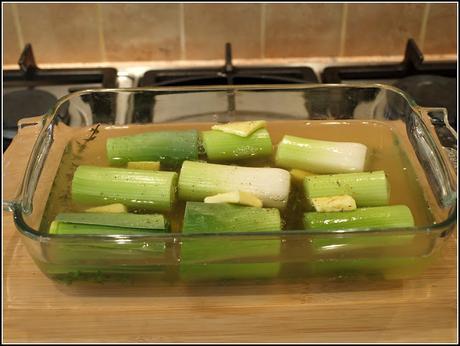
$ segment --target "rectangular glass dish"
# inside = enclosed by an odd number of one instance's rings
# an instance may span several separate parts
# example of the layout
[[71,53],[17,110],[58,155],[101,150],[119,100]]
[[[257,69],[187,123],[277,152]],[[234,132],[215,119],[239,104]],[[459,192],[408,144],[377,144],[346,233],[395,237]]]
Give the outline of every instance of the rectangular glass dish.
[[[4,202],[4,207],[13,213],[16,226],[31,256],[43,272],[54,280],[97,279],[104,280],[134,278],[171,281],[247,279],[301,279],[314,276],[343,277],[361,275],[397,279],[418,275],[439,257],[444,244],[455,229],[457,204],[456,171],[436,134],[435,126],[445,126],[456,136],[455,132],[442,121],[448,117],[444,108],[420,108],[403,92],[393,87],[375,84],[331,85],[184,87],[87,90],[73,93],[63,98],[44,116],[25,121],[20,126],[37,126],[39,132],[20,187],[15,196]],[[392,229],[338,229],[326,232],[306,230],[291,215],[297,206],[292,204],[282,213],[286,229],[267,232],[230,232],[224,231],[181,234],[181,217],[185,206],[180,201],[172,213],[165,214],[171,226],[170,232],[142,235],[64,235],[48,234],[49,224],[59,212],[79,211],[83,208],[71,200],[70,183],[76,168],[81,165],[109,166],[105,150],[106,138],[151,131],[196,129],[207,130],[217,122],[222,122],[265,119],[274,146],[285,134],[322,140],[359,142],[367,145],[372,154],[369,170],[385,170],[391,189],[390,204],[405,204],[412,210],[416,227]],[[69,126],[62,121],[69,111],[79,116],[80,121]],[[116,112],[121,101],[129,105],[127,114],[121,115]],[[292,194],[300,193],[293,187]]]

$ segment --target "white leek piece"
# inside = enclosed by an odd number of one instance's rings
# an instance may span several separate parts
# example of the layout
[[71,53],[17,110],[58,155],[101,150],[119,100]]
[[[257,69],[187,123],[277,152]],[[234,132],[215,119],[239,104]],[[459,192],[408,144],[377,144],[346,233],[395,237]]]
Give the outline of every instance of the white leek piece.
[[184,161],[179,176],[179,198],[183,200],[192,201],[203,201],[205,197],[211,196],[216,194],[237,191],[241,191],[250,193],[254,195],[262,201],[264,207],[273,207],[283,209],[286,205],[288,200],[290,188],[290,175],[288,171],[277,168],[262,168],[244,167],[206,163],[202,162]]
[[365,145],[359,143],[345,142],[337,142],[317,140],[303,138],[286,135],[278,145],[275,161],[276,165],[283,168],[291,169],[295,168],[315,173],[339,173],[360,172],[364,171],[366,161],[367,149]]

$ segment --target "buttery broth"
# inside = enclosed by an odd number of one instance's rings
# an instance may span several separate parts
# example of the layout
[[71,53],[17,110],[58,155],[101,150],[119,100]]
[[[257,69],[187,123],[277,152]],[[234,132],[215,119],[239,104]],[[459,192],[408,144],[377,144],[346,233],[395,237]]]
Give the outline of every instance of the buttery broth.
[[[280,277],[297,277],[317,275],[341,275],[345,272],[363,274],[367,270],[373,272],[385,271],[385,276],[413,275],[424,268],[433,256],[423,256],[432,246],[429,234],[417,236],[415,241],[401,246],[389,246],[386,238],[378,249],[374,247],[352,248],[361,239],[353,236],[350,252],[347,247],[347,240],[336,239],[315,251],[315,239],[304,235],[294,236],[281,240],[279,254],[255,264],[256,258],[239,258],[236,254],[234,259],[222,264],[208,265],[205,258],[197,266],[180,263],[180,255],[183,243],[174,241],[166,243],[164,256],[160,258],[151,257],[140,252],[100,253],[92,248],[88,248],[86,242],[81,253],[75,253],[76,263],[61,265],[63,251],[65,257],[74,250],[59,250],[59,245],[51,244],[46,250],[48,263],[43,263],[44,270],[57,277],[62,272],[66,280],[74,277],[72,273],[94,272],[96,276],[101,272],[118,272],[128,274],[143,272],[153,275],[161,272],[164,277],[174,279],[181,273],[193,278],[220,278],[222,274],[238,277],[252,278],[260,275],[272,278],[280,270]],[[269,159],[232,163],[244,166],[274,166],[273,161],[276,146],[285,134],[321,140],[358,142],[366,145],[369,150],[367,171],[384,170],[387,175],[390,188],[390,205],[403,204],[409,207],[413,214],[416,226],[428,226],[436,222],[428,201],[432,198],[425,182],[418,179],[424,176],[412,150],[404,139],[398,125],[375,121],[278,121],[268,122],[268,127],[274,147],[273,156]],[[64,151],[47,203],[40,228],[45,233],[58,213],[65,212],[77,212],[85,210],[88,206],[75,203],[71,197],[71,181],[76,168],[81,165],[109,166],[106,154],[106,140],[110,137],[130,135],[151,131],[196,129],[207,130],[213,125],[209,123],[190,123],[117,126],[102,126],[78,129]],[[301,230],[304,207],[302,185],[293,183],[287,207],[282,213],[284,230]],[[209,239],[214,254],[221,250],[230,252],[251,240],[245,237],[232,239]],[[177,201],[173,210],[165,215],[171,225],[171,232],[177,233],[181,232],[185,201]],[[82,265],[89,260],[88,256],[93,256],[96,264]],[[196,244],[200,250],[207,240],[197,240]],[[340,251],[330,251],[331,245]],[[129,212],[145,212],[137,209]],[[188,239],[188,245],[196,241]],[[188,266],[184,272],[179,271]],[[153,239],[150,246],[155,245]],[[200,155],[205,159],[204,152]]]
[[[427,226],[433,224],[434,220],[414,169],[407,158],[409,149],[404,147],[399,139],[396,131],[386,123],[375,121],[368,121],[349,120],[345,121],[280,121],[268,122],[268,130],[276,153],[276,146],[281,140],[284,135],[289,135],[324,140],[357,142],[367,145],[369,152],[367,171],[384,170],[387,175],[390,187],[390,205],[403,204],[409,207],[413,214],[416,226]],[[110,166],[106,156],[106,140],[110,137],[130,135],[151,131],[195,129],[200,130],[208,130],[213,125],[208,123],[191,123],[187,124],[163,124],[116,126],[99,126],[96,132],[91,137],[93,127],[79,130],[69,143],[63,155],[47,204],[41,226],[42,231],[48,230],[50,224],[59,212],[82,211],[89,206],[76,204],[71,197],[71,182],[75,169],[80,165]],[[292,184],[288,206],[282,214],[285,230],[302,230],[302,215],[304,211],[301,188],[300,184]],[[171,232],[180,232],[185,205],[184,201],[177,201],[174,209],[167,216],[171,224]],[[231,163],[243,166],[268,166],[275,167],[273,157],[262,160],[258,159]]]

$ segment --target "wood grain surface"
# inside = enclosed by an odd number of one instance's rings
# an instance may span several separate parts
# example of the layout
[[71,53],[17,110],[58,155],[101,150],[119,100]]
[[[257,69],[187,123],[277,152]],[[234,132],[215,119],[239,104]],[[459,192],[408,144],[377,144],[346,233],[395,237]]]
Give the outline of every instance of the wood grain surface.
[[[450,237],[441,259],[420,277],[408,280],[386,281],[357,280],[351,281],[308,279],[295,283],[271,283],[263,284],[244,282],[229,284],[191,284],[91,283],[66,285],[52,281],[42,274],[27,252],[13,223],[11,214],[3,212],[3,282],[4,342],[453,342],[457,341],[457,236]],[[19,140],[15,140],[4,156],[4,196],[8,197],[16,190],[32,145],[33,135]]]

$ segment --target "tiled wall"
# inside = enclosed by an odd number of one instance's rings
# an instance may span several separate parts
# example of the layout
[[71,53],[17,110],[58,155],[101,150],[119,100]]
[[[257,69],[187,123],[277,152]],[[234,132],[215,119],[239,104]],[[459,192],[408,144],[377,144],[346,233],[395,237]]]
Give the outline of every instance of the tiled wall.
[[173,60],[199,60],[223,58],[224,42],[232,42],[235,58],[275,58],[402,55],[406,41],[410,37],[414,38],[425,54],[456,54],[457,46],[457,5],[436,3],[348,4],[261,4],[178,4],[96,4],[59,4],[11,3],[3,5],[4,64],[15,64],[25,43],[32,43],[38,63]]

